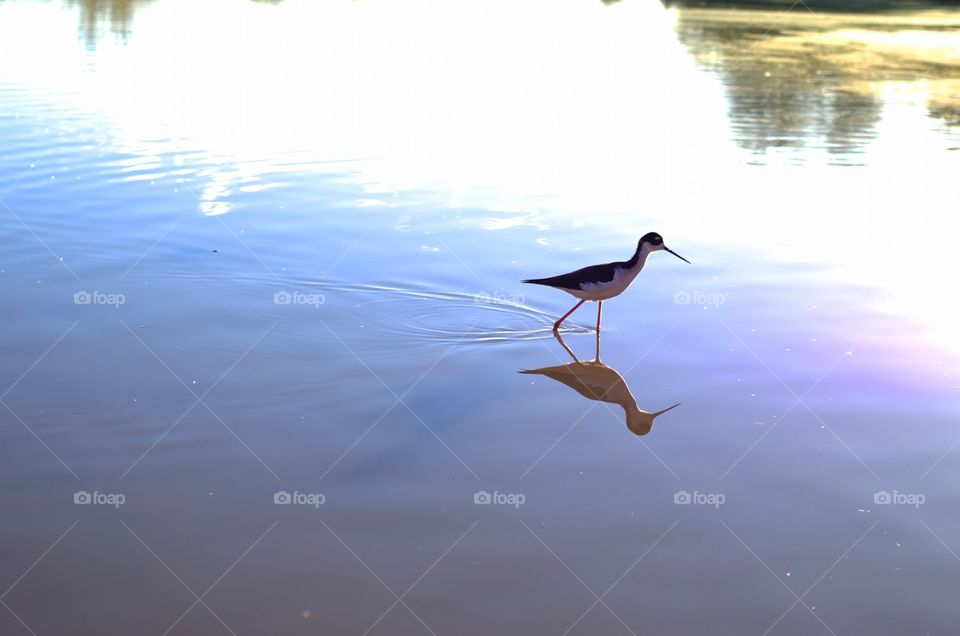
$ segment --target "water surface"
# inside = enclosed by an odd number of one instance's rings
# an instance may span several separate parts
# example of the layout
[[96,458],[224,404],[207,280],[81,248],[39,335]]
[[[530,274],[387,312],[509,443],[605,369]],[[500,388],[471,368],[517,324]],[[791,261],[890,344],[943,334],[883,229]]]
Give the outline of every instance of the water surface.
[[[456,3],[176,1],[54,2],[0,1],[0,266],[7,318],[2,336],[0,633],[690,634],[953,633],[960,572],[956,479],[960,464],[960,313],[954,281],[960,14],[940,11],[876,15],[670,9],[643,2]],[[639,236],[653,229],[693,265],[655,253],[631,290],[605,305],[599,365],[590,305],[569,319],[561,347],[549,329],[574,299],[518,281],[630,256]],[[638,436],[627,423],[677,404]]]

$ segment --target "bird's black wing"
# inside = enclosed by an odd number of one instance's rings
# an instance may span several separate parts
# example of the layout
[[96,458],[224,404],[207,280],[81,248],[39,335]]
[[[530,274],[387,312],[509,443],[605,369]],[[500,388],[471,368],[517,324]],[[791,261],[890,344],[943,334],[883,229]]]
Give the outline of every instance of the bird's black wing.
[[606,282],[612,280],[615,274],[615,267],[613,263],[589,266],[569,273],[546,278],[522,280],[527,283],[551,286],[566,289],[581,290],[581,283]]

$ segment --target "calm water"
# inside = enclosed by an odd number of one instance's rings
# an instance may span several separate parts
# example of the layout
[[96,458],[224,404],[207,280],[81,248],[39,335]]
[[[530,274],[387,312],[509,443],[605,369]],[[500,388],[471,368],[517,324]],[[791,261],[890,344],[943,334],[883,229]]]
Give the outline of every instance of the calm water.
[[[954,634],[960,581],[960,306],[956,282],[956,176],[960,167],[960,13],[859,16],[665,9],[656,2],[455,2],[48,1],[0,1],[0,270],[6,315],[0,371],[0,634]],[[629,292],[607,304],[598,365],[591,306],[575,313],[563,335],[579,366],[549,332],[572,298],[518,281],[630,256],[639,236],[654,229],[693,265],[656,253]]]

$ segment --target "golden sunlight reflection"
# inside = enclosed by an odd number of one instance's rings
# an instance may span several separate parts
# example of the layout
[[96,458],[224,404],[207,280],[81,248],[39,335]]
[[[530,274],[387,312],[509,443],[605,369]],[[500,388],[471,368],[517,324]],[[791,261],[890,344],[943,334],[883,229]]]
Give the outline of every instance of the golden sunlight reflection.
[[588,399],[618,405],[624,410],[626,425],[631,432],[639,436],[645,435],[651,431],[655,418],[679,406],[679,403],[656,412],[650,412],[640,409],[636,400],[625,381],[618,371],[600,361],[600,337],[598,332],[596,342],[596,355],[594,360],[584,362],[579,360],[569,348],[560,335],[555,333],[556,338],[564,349],[574,359],[570,363],[529,370],[523,370],[518,373],[545,376],[568,386]]
[[[123,38],[101,38],[92,48],[76,35],[77,19],[53,3],[0,3],[0,69],[6,77],[42,92],[71,111],[103,113],[111,123],[106,140],[119,153],[148,157],[183,156],[204,159],[198,206],[203,215],[225,214],[234,209],[233,192],[277,186],[286,172],[326,170],[318,162],[348,162],[371,200],[376,192],[421,191],[435,192],[441,205],[489,209],[489,216],[462,220],[497,232],[521,226],[536,227],[535,249],[548,249],[551,226],[610,220],[634,241],[656,217],[659,231],[700,245],[715,261],[699,260],[716,273],[734,269],[747,258],[830,265],[823,281],[874,287],[884,308],[922,321],[960,350],[960,300],[942,283],[957,276],[952,235],[939,229],[952,226],[960,153],[945,152],[943,127],[958,113],[955,33],[936,33],[928,18],[877,17],[854,28],[839,18],[758,42],[743,58],[734,55],[740,33],[754,33],[757,25],[718,24],[703,12],[664,9],[659,2],[626,1],[609,5],[579,0],[444,2],[440,0],[258,3],[239,0],[166,0],[121,7]],[[849,68],[836,85],[794,80],[813,45],[825,52],[817,69]],[[833,102],[813,110],[833,114],[828,122],[807,120],[809,85],[833,92]],[[768,95],[798,107],[795,119],[779,120],[760,108]],[[834,165],[860,146],[871,149],[869,165]],[[729,246],[748,246],[748,254],[729,254]]]

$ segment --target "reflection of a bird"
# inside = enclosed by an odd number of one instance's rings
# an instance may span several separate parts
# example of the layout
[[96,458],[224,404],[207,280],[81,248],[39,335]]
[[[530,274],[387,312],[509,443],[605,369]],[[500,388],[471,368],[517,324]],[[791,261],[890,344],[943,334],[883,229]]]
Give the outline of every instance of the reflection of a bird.
[[679,403],[657,412],[649,412],[641,410],[623,378],[617,371],[599,360],[599,337],[598,342],[597,360],[583,362],[577,359],[558,335],[557,338],[574,360],[567,364],[522,371],[519,373],[542,375],[568,385],[586,398],[619,405],[623,408],[626,414],[626,423],[629,430],[638,436],[648,434],[652,428],[655,418],[677,407]]

